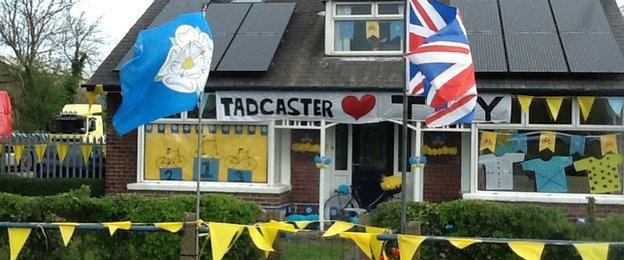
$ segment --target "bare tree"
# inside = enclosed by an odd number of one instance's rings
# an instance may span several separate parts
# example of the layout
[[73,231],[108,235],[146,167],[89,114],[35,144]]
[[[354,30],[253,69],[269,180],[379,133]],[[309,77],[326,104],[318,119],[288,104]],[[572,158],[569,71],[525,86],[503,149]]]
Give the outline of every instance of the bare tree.
[[[70,12],[78,0],[0,0],[0,68],[7,72],[14,80],[16,89],[12,91],[13,98],[23,101],[15,105],[17,113],[34,121],[35,128],[41,128],[49,115],[57,112],[64,102],[71,102],[83,77],[85,66],[98,61],[98,47],[102,43],[96,23],[89,23],[85,18],[84,13],[73,17]],[[27,104],[21,104],[24,100],[28,100]],[[62,96],[54,96],[60,92]]]

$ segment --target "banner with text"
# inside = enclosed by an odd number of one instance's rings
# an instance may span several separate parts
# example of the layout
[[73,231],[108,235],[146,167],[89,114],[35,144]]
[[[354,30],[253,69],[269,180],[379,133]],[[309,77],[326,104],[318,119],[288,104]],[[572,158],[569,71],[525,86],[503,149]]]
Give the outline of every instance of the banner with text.
[[[403,97],[401,93],[365,92],[350,93],[346,92],[304,92],[252,91],[225,91],[216,93],[216,101],[217,119],[223,121],[236,121],[241,122],[250,121],[289,120],[314,121],[321,120],[343,123],[371,123],[389,120],[400,120],[402,116],[402,109]],[[475,109],[475,122],[486,122],[509,123],[511,115],[511,95],[486,95],[479,95],[478,104]],[[425,104],[424,97],[409,96],[408,101],[408,119],[413,120],[423,120],[434,111]]]

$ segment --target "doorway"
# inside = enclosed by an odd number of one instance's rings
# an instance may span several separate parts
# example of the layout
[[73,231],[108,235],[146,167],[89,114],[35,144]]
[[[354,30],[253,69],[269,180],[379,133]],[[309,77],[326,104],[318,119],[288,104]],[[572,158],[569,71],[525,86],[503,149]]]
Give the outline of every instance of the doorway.
[[377,199],[382,193],[380,183],[383,176],[393,175],[394,143],[394,124],[385,122],[383,123],[353,125],[352,135],[353,139],[352,146],[352,186],[358,194],[362,204],[360,206],[365,208]]

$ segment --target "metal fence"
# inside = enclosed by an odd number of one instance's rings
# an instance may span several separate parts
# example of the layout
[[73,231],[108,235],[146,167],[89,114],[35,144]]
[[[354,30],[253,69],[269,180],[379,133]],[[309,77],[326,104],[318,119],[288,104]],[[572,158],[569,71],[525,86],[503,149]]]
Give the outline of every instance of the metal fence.
[[5,173],[32,178],[84,178],[97,179],[104,178],[106,171],[106,146],[104,138],[96,139],[89,139],[73,135],[53,135],[45,133],[26,134],[22,133],[14,133],[9,137],[0,139],[0,173]]

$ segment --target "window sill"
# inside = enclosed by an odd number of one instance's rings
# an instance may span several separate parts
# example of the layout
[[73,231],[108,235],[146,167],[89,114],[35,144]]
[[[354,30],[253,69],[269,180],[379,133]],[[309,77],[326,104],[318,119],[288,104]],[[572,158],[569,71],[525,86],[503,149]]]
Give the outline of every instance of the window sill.
[[568,194],[546,193],[538,193],[540,194],[521,192],[479,192],[475,193],[467,193],[463,194],[463,199],[470,200],[508,201],[509,202],[525,202],[548,203],[579,204],[586,204],[588,196],[595,198],[597,204],[616,205],[624,205],[624,196],[620,195],[602,195],[598,194],[594,195],[590,194]]
[[[267,184],[233,183],[212,183],[202,182],[200,186],[200,192],[207,192],[232,193],[248,193],[271,194],[280,194],[291,190],[290,185],[278,184],[275,186],[270,186]],[[133,183],[127,185],[128,190],[137,191],[176,191],[185,192],[196,191],[196,183],[194,182],[166,181],[168,182],[154,181],[149,182]]]

